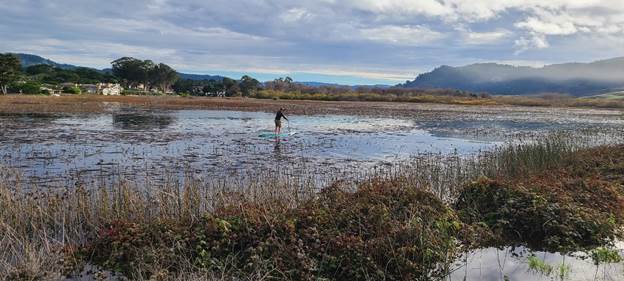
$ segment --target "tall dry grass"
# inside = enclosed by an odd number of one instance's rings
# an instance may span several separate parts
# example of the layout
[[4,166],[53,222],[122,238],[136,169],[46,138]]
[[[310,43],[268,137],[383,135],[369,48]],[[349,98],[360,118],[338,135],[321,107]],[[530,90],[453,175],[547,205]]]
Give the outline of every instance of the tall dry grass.
[[[19,173],[3,168],[0,177],[0,249],[0,279],[57,279],[75,269],[78,261],[67,257],[68,247],[85,242],[106,224],[117,221],[129,221],[139,223],[159,221],[175,221],[192,223],[218,208],[233,206],[244,208],[244,202],[253,202],[270,211],[278,201],[283,206],[295,207],[316,195],[323,186],[316,186],[313,180],[294,180],[289,176],[267,177],[253,181],[211,182],[188,175],[183,182],[173,180],[157,187],[148,183],[139,184],[122,180],[105,186],[70,186],[51,189],[24,189]],[[416,156],[409,160],[386,167],[378,167],[347,179],[343,183],[354,186],[369,181],[391,181],[399,187],[429,190],[444,201],[451,202],[455,199],[460,188],[468,182],[482,176],[494,178],[509,178],[525,177],[559,165],[572,153],[581,149],[599,144],[621,141],[616,139],[606,139],[600,136],[581,137],[563,134],[558,134],[535,140],[513,143],[471,156],[433,154]],[[191,264],[185,274],[197,274]],[[228,274],[222,273],[226,280]]]

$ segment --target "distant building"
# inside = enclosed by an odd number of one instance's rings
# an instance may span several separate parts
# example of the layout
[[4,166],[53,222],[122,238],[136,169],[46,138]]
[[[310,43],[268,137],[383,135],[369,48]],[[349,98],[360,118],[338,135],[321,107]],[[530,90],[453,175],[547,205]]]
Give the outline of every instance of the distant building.
[[[62,85],[66,87],[68,86],[71,87],[76,86],[80,88],[82,93],[87,94],[111,95],[121,95],[123,89],[120,84],[112,83],[99,83],[95,84],[78,84]],[[64,83],[67,84],[69,83]]]
[[98,85],[92,84],[80,84],[78,87],[81,89],[82,93],[89,94],[98,94]]
[[110,83],[98,83],[97,85],[98,89],[98,93],[102,95],[121,95],[123,89],[120,84]]
[[58,96],[62,91],[62,90],[49,87],[45,86],[41,86],[43,87],[40,87],[40,92],[46,94],[48,94],[54,96]]

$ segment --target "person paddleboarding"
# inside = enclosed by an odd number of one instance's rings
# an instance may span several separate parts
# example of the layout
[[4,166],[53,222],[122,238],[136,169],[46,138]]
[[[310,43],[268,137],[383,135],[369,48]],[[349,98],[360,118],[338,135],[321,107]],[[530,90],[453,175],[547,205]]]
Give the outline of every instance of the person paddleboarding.
[[284,118],[287,122],[288,120],[284,114],[285,109],[284,108],[280,108],[279,111],[277,111],[275,119],[275,134],[278,139],[280,134],[282,125],[281,122],[281,118]]

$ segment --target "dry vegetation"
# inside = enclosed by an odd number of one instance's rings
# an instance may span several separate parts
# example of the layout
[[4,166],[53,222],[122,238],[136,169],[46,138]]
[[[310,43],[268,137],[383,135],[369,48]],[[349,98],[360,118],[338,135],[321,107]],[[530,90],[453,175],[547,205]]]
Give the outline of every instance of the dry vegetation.
[[[318,114],[335,113],[358,114],[374,114],[382,111],[386,113],[391,109],[394,115],[397,110],[409,110],[411,105],[420,104],[444,104],[460,106],[476,106],[499,107],[509,106],[530,107],[569,107],[592,108],[624,108],[624,101],[603,99],[577,98],[566,96],[553,95],[529,97],[523,96],[494,96],[490,97],[439,95],[423,95],[403,97],[382,96],[378,94],[367,94],[353,93],[337,94],[332,98],[327,98],[323,95],[274,92],[262,92],[254,98],[222,98],[200,97],[158,96],[114,96],[76,95],[55,97],[41,96],[14,95],[0,96],[0,112],[5,113],[97,113],[106,112],[121,107],[135,107],[147,109],[205,109],[228,110],[257,111],[273,111],[280,107],[287,106],[290,113],[299,114]],[[361,102],[366,102],[367,106],[363,107]]]
[[377,170],[360,182],[339,181],[321,190],[303,190],[277,178],[238,188],[236,192],[190,179],[182,185],[173,183],[159,189],[121,181],[111,186],[82,186],[48,190],[21,190],[19,175],[3,169],[0,183],[0,257],[0,278],[12,280],[58,279],[91,263],[138,280],[231,279],[272,280],[421,280],[440,279],[448,274],[452,263],[461,252],[474,247],[510,245],[565,252],[590,249],[611,244],[621,233],[624,193],[624,146],[585,147],[590,143],[554,135],[538,142],[511,145],[470,158],[450,156],[446,159],[421,157],[389,170]]

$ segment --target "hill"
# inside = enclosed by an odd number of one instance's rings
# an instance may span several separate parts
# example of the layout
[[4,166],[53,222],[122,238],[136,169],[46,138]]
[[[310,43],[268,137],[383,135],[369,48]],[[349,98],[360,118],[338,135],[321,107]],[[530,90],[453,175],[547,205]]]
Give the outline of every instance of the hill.
[[439,67],[430,72],[419,75],[415,80],[397,86],[407,88],[446,88],[477,92],[485,92],[504,95],[518,95],[548,93],[564,93],[576,96],[587,96],[624,89],[624,57],[587,63],[570,63],[549,65],[539,68],[491,63],[481,63],[458,67],[444,66]]
[[181,79],[198,80],[212,80],[221,81],[225,78],[224,76],[214,75],[193,74],[179,73],[178,73]]
[[[44,64],[49,65],[63,69],[75,69],[79,67],[74,65],[68,64],[59,63],[43,57],[37,55],[20,53],[15,54],[20,60],[23,68],[25,68],[34,65]],[[181,79],[200,80],[215,80],[219,81],[223,80],[224,76],[212,75],[189,74],[183,73],[178,73]],[[105,69],[96,69],[99,71],[107,73],[111,72],[110,67]]]
[[58,63],[40,56],[29,54],[17,53],[13,55],[15,55],[19,58],[23,68],[25,68],[34,65],[38,65],[42,64],[49,65],[63,69],[74,69],[78,67],[73,65],[68,64],[64,64]]

